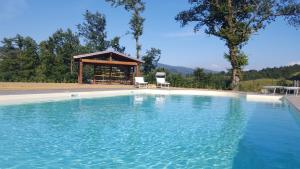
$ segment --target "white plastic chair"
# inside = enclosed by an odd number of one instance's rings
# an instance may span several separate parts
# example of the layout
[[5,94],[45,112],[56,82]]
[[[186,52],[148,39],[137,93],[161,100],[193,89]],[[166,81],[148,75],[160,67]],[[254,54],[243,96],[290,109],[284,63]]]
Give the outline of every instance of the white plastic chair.
[[146,82],[144,81],[144,77],[135,77],[135,86],[139,88],[142,87],[148,87],[148,82]]
[[170,83],[166,82],[165,78],[156,78],[157,83],[157,87],[161,87],[159,88],[165,87],[169,88]]

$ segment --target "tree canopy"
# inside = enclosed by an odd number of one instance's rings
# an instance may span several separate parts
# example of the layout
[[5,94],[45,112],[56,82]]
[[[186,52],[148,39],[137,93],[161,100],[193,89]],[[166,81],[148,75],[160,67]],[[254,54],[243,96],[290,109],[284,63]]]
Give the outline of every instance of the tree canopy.
[[118,52],[123,53],[125,52],[125,47],[120,45],[120,38],[121,37],[117,36],[115,37],[110,41],[110,45],[114,50]]

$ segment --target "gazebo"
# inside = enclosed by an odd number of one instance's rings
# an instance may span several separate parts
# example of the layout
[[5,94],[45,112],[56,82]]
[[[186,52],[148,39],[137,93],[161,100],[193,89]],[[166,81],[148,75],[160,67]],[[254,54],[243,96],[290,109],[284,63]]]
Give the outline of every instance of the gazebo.
[[124,54],[118,52],[112,51],[103,51],[99,52],[84,54],[73,56],[74,61],[79,63],[78,83],[83,84],[83,69],[84,65],[92,65],[94,70],[93,81],[94,84],[101,82],[106,82],[110,83],[114,82],[126,84],[133,84],[133,80],[135,76],[139,76],[140,72],[140,66],[143,61],[136,59],[130,57]]

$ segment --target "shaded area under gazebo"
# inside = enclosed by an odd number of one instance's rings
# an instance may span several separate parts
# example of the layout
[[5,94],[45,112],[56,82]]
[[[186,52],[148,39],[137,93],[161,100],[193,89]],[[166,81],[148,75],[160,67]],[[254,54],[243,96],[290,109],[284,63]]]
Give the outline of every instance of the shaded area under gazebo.
[[135,76],[139,76],[140,72],[139,71],[142,61],[137,59],[132,58],[124,54],[112,51],[103,51],[99,52],[84,54],[73,56],[74,60],[79,63],[78,76],[78,83],[83,84],[83,71],[84,65],[92,65],[94,70],[93,81],[94,84],[99,83],[108,83],[133,84]]

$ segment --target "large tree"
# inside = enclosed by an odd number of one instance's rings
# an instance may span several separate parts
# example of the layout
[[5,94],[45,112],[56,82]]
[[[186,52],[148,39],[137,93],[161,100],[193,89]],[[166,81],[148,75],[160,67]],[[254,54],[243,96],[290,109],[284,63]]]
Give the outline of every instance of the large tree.
[[130,14],[132,15],[129,23],[130,25],[131,33],[133,36],[136,42],[136,56],[138,60],[140,57],[141,45],[139,41],[140,37],[143,33],[143,24],[145,20],[146,19],[142,17],[141,14],[145,9],[145,3],[140,0],[105,0],[110,3],[111,3],[111,5],[116,7],[119,6],[124,6],[125,10],[126,10],[132,13]]
[[229,51],[225,56],[231,62],[231,89],[238,89],[238,85],[240,80],[241,69],[247,62],[247,56],[241,52],[241,48],[246,44],[251,36],[256,32],[264,28],[278,17],[282,17],[290,24],[294,26],[300,26],[300,3],[296,0],[189,0],[191,8],[178,14],[175,19],[180,22],[182,26],[184,26],[191,22],[195,23],[194,30],[196,32],[205,27],[205,33],[216,36],[225,41]]

